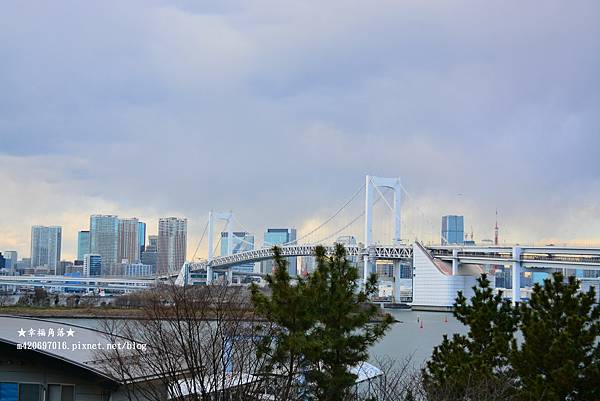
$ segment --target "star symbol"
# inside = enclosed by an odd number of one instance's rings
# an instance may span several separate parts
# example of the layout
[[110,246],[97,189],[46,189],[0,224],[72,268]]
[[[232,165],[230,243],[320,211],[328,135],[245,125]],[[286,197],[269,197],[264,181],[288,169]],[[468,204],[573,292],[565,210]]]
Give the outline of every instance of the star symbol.
[[26,331],[22,328],[20,328],[19,332],[18,330],[19,337],[23,336],[24,338],[25,336]]
[[74,336],[74,330],[71,328],[70,328],[65,332],[67,333],[67,337],[72,336]]

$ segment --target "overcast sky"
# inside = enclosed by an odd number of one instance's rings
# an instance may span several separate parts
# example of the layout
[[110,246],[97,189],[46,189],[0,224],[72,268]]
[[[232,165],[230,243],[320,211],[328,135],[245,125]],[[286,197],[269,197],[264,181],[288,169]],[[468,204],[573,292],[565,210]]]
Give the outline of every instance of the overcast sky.
[[[297,227],[302,235],[330,215],[364,183],[364,175],[400,176],[408,193],[404,207],[403,237],[439,241],[440,215],[450,213],[465,214],[465,230],[474,232],[475,241],[492,237],[496,208],[499,212],[502,242],[600,244],[600,3],[596,1],[290,1],[199,1],[157,2],[146,1],[77,1],[3,2],[0,14],[0,251],[17,249],[21,256],[29,256],[30,228],[32,224],[63,225],[63,258],[74,258],[77,230],[88,228],[91,213],[112,213],[147,220],[150,234],[156,233],[157,217],[173,215],[189,218],[189,253],[193,252],[210,210],[233,210],[242,226],[260,236],[265,227]],[[364,201],[360,197],[322,233],[333,233],[359,214]],[[378,239],[383,242],[392,232],[384,202],[377,203]],[[362,241],[361,219],[342,233],[353,233]]]

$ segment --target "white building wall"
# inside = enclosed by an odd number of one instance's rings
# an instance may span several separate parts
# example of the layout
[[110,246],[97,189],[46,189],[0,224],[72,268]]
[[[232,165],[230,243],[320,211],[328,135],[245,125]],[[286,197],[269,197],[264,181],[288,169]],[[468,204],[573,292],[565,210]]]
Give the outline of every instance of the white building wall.
[[470,299],[474,294],[474,292],[473,287],[477,285],[477,277],[473,276],[463,276],[464,280],[464,284],[463,295],[468,299]]
[[457,295],[457,292],[465,289],[465,277],[446,275],[439,270],[421,247],[415,244],[413,248],[414,277],[413,282],[413,306],[450,307],[452,306]]

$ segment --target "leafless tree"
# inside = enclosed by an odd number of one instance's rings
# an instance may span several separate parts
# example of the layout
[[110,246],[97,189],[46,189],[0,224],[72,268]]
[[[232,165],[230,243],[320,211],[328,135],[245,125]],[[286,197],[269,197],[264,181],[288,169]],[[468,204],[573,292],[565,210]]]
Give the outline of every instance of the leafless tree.
[[464,391],[457,391],[457,387],[450,384],[443,386],[430,386],[425,383],[421,375],[417,375],[417,383],[415,395],[415,399],[421,399],[431,401],[514,401],[522,399],[516,389],[514,378],[507,374],[500,374],[493,378],[478,377],[473,374],[466,378],[467,385],[464,387]]
[[373,358],[373,364],[377,366],[384,374],[360,386],[357,392],[357,399],[362,400],[391,401],[400,400],[419,399],[416,397],[420,392],[420,377],[419,371],[414,368],[412,358],[409,357],[404,360],[398,360],[388,356],[378,356]]
[[[113,376],[123,383],[130,401],[198,400],[207,401],[263,400],[292,401],[303,399],[300,392],[302,372],[292,372],[299,380],[290,383],[288,371],[272,371],[267,362],[269,356],[258,351],[274,328],[270,322],[262,320],[255,315],[247,288],[221,285],[179,287],[172,285],[166,285],[153,290],[136,295],[136,313],[133,319],[102,319],[108,343],[121,344],[122,348],[105,350],[98,354],[97,363]],[[374,358],[373,363],[383,371],[383,375],[357,386],[349,401],[400,401],[417,400],[440,401],[477,400],[494,401],[515,399],[510,382],[494,381],[494,388],[475,377],[466,394],[457,394],[451,389],[431,389],[424,386],[420,369],[414,367],[411,360],[400,361],[387,357]]]
[[12,305],[12,302],[13,296],[8,292],[0,290],[0,307]]
[[130,320],[105,320],[103,328],[111,344],[123,344],[131,340],[127,349],[104,350],[98,361],[115,377],[126,384],[130,401],[162,401],[171,398],[191,400],[232,400],[255,399],[270,386],[264,373],[265,359],[257,357],[256,350],[259,338],[255,335],[259,326],[262,334],[268,334],[269,323],[258,319],[254,314],[247,289],[243,287],[228,287],[224,285],[178,287],[174,285],[165,285],[143,295],[140,315]]

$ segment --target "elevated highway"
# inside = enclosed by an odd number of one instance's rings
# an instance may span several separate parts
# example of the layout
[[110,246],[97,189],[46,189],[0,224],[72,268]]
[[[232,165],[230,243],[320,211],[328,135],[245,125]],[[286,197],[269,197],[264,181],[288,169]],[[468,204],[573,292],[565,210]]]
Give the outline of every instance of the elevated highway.
[[0,276],[0,285],[20,287],[32,287],[55,288],[62,289],[66,288],[73,289],[100,289],[111,290],[109,289],[128,291],[146,289],[154,287],[159,281],[154,278],[105,277],[72,277],[52,275],[44,276],[36,276],[25,275],[21,276]]
[[[482,247],[436,246],[428,246],[427,248],[433,256],[439,259],[450,262],[457,260],[462,264],[490,264],[507,265],[516,262],[521,264],[522,269],[529,270],[538,270],[560,268],[581,268],[593,270],[600,269],[600,248],[564,247],[545,246],[541,247],[517,246],[513,247],[505,246]],[[515,249],[521,250],[515,253]]]
[[[389,260],[411,263],[413,267],[413,297],[420,298],[419,292],[428,291],[437,285],[437,292],[448,292],[446,300],[453,299],[459,290],[468,290],[473,283],[472,279],[457,283],[460,277],[475,277],[495,265],[510,266],[513,271],[513,289],[520,289],[520,271],[554,271],[554,269],[571,269],[600,270],[600,248],[563,247],[497,246],[486,247],[470,246],[426,246],[416,243],[409,245],[374,245],[369,247],[353,246],[346,246],[348,256],[358,261],[366,259],[373,264],[378,260]],[[179,285],[191,284],[190,276],[197,274],[206,278],[209,272],[226,272],[229,282],[233,282],[233,275],[246,276],[263,276],[259,273],[234,271],[236,265],[262,261],[274,258],[273,248],[263,248],[219,257],[195,263],[186,262],[179,273],[154,278],[103,277],[27,276],[0,276],[0,285],[23,287],[109,289],[129,291],[151,288],[160,283],[173,280]],[[313,256],[317,245],[288,245],[280,247],[282,256],[286,257],[303,256]],[[516,302],[520,296],[518,291],[513,290],[513,298]],[[325,247],[327,253],[332,254],[334,245]],[[423,257],[416,257],[415,252]]]

